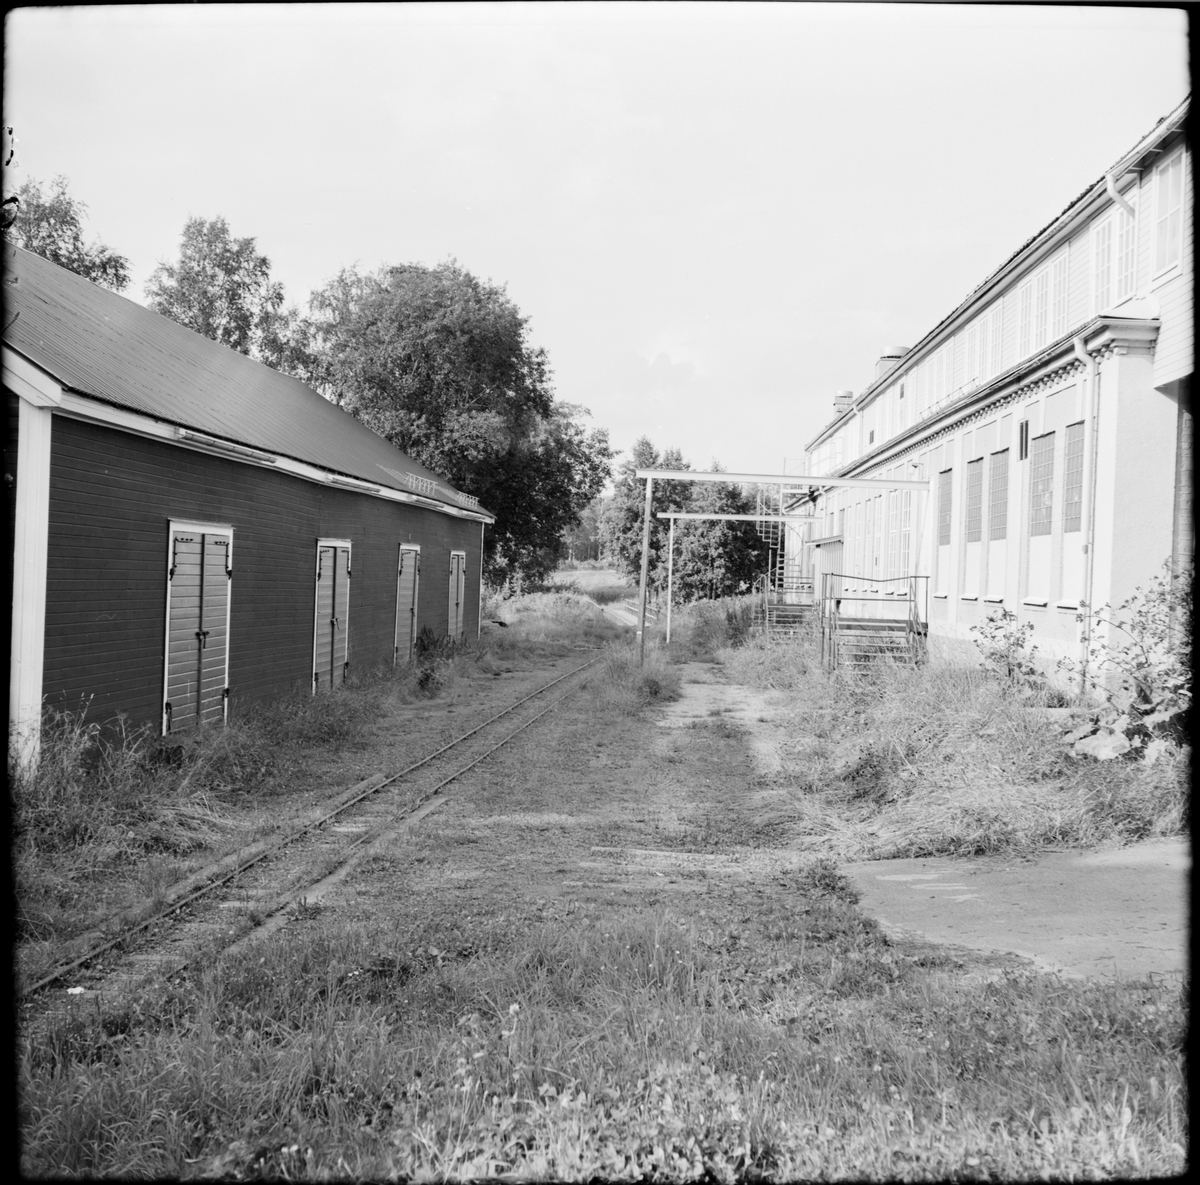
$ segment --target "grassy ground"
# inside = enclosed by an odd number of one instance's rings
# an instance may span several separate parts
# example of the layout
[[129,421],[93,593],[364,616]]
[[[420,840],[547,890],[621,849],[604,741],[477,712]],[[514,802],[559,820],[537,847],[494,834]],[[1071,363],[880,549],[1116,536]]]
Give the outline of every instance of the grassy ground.
[[[410,666],[352,677],[345,688],[316,698],[302,691],[234,718],[227,727],[208,730],[185,742],[166,744],[151,729],[102,731],[85,710],[46,712],[42,763],[36,777],[12,781],[14,832],[12,850],[16,884],[18,939],[47,946],[84,930],[135,901],[157,896],[180,877],[232,848],[275,830],[287,813],[375,771],[363,764],[387,742],[390,760],[417,755],[444,743],[457,724],[429,712],[480,700],[479,684],[539,669],[578,650],[619,640],[625,632],[579,595],[541,594],[494,605],[492,615],[509,623],[503,629],[488,621],[480,642],[432,651]],[[384,721],[392,734],[401,729],[407,749],[381,733]],[[492,690],[491,698],[514,698],[503,681]]]
[[538,1179],[1012,1179],[1160,1175],[1182,1172],[1188,1143],[1182,1057],[1185,993],[1160,984],[1090,985],[1060,981],[956,951],[893,946],[860,911],[830,861],[800,856],[759,818],[763,787],[739,729],[719,718],[669,730],[632,709],[628,688],[639,677],[628,653],[614,655],[588,696],[569,701],[459,788],[442,809],[363,867],[343,895],[260,945],[105,1012],[83,1007],[19,1051],[23,1169],[27,1174],[470,1179],[499,1173]]
[[[796,837],[822,841],[822,850],[846,859],[979,854],[1008,850],[1117,844],[1178,833],[1186,826],[1190,796],[1189,751],[1173,749],[1157,761],[1075,759],[1062,739],[1064,726],[1037,704],[1013,693],[1001,680],[983,670],[932,664],[914,668],[883,664],[868,678],[823,671],[816,636],[787,641],[745,636],[736,605],[685,610],[670,650],[681,658],[707,657],[720,663],[729,682],[783,692],[780,788],[785,788]],[[730,625],[738,645],[728,645]]]
[[564,591],[575,591],[587,596],[599,604],[609,604],[636,596],[637,585],[615,570],[596,568],[592,569],[562,570],[555,573],[552,579],[553,586]]

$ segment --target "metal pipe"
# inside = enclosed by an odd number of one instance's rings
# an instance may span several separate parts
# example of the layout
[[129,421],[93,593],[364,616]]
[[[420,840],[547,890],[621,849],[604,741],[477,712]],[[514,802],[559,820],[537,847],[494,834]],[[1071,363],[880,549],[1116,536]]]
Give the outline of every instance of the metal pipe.
[[671,635],[672,591],[673,563],[673,544],[675,528],[675,520],[673,516],[670,521],[669,530],[668,568],[667,606],[666,629],[666,643],[670,645]]
[[1083,624],[1080,643],[1080,695],[1086,694],[1091,637],[1092,593],[1094,566],[1095,509],[1099,398],[1099,373],[1095,359],[1089,354],[1083,336],[1077,336],[1071,342],[1077,359],[1084,364],[1088,383],[1088,400],[1085,424],[1084,460],[1088,470],[1082,478],[1086,494],[1081,509],[1083,517],[1082,530],[1084,551]]
[[644,665],[646,603],[648,575],[650,530],[652,511],[652,488],[653,478],[647,474],[640,577],[638,615],[637,639],[639,656],[639,666]]
[[714,520],[767,522],[810,521],[814,519],[816,515],[779,515],[708,513],[698,512],[658,512],[656,518],[663,519]]
[[902,479],[840,478],[827,476],[793,475],[682,471],[652,469],[636,469],[635,478],[653,478],[686,481],[799,485],[808,485],[824,487],[855,487],[893,489],[909,488],[916,489],[930,489],[930,480],[917,481]]
[[1135,213],[1133,208],[1128,202],[1116,189],[1114,173],[1105,175],[1105,183],[1106,191],[1111,198],[1121,207],[1130,218],[1135,218]]

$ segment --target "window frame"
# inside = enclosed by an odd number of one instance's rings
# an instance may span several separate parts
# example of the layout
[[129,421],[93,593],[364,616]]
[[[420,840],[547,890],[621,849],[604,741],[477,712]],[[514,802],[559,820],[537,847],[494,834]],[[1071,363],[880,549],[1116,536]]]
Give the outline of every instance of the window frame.
[[1030,496],[1027,530],[1030,539],[1052,535],[1053,525],[1056,432],[1052,430],[1032,438],[1030,442],[1029,492]]
[[[1153,218],[1154,232],[1153,257],[1154,262],[1152,276],[1155,282],[1168,278],[1180,269],[1183,255],[1185,203],[1184,199],[1187,171],[1184,167],[1184,149],[1180,146],[1155,165],[1154,208]],[[1159,264],[1160,228],[1164,218],[1160,213],[1162,188],[1164,184],[1164,175],[1178,165],[1179,188],[1177,212],[1179,217],[1178,239],[1174,256]],[[1169,220],[1172,211],[1168,210],[1165,217]]]

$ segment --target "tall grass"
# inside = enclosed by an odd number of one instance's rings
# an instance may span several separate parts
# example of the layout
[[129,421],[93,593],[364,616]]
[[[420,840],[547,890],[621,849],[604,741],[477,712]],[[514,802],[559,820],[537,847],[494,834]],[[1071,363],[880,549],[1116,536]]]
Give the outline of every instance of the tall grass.
[[[742,646],[750,637],[750,626],[755,598],[744,596],[692,602],[672,609],[672,633],[670,651],[673,661],[712,661],[723,649]],[[665,641],[665,608],[649,635]]]
[[485,626],[488,635],[487,646],[497,656],[503,657],[518,653],[531,654],[557,648],[564,653],[572,647],[599,647],[628,635],[628,629],[601,611],[594,601],[576,592],[554,591],[533,593],[507,599],[488,601],[485,620],[504,622],[504,627]]
[[1178,989],[1069,984],[1037,975],[964,985],[899,955],[838,894],[801,896],[789,885],[744,924],[697,923],[656,912],[563,919],[350,926],[330,919],[227,960],[191,982],[128,1003],[119,1014],[103,1016],[84,1008],[24,1041],[20,1053],[24,1172],[33,1175],[319,1177],[472,1179],[499,1173],[558,1179],[934,1178],[1161,1174],[1182,1171],[1188,1130],[1182,1074],[1182,998]]
[[1187,820],[1189,752],[1177,749],[1151,765],[1133,759],[1104,762],[1071,756],[1060,726],[1046,711],[985,670],[933,663],[917,667],[880,663],[867,675],[825,672],[815,635],[791,643],[762,639],[720,653],[730,680],[788,692],[788,728],[782,756],[798,833],[848,858],[987,853],[1012,849],[1121,843],[1179,832]]
[[662,648],[652,645],[646,647],[644,656],[640,656],[634,644],[617,645],[607,647],[600,671],[590,680],[591,693],[597,705],[622,715],[636,715],[648,705],[657,702],[667,702],[679,697],[681,683],[679,672],[668,660]]

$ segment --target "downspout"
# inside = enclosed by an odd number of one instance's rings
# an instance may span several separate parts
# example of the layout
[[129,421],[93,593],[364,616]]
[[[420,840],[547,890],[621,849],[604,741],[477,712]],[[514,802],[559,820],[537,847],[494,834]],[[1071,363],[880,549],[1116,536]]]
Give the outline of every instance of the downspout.
[[[1094,567],[1095,511],[1099,398],[1099,374],[1096,361],[1087,351],[1084,337],[1076,336],[1072,342],[1076,359],[1084,365],[1088,380],[1088,402],[1085,423],[1084,458],[1087,468],[1083,483],[1086,493],[1082,508],[1083,518],[1082,529],[1084,553],[1083,626],[1080,643],[1080,696],[1086,693],[1091,638],[1093,573]],[[1111,176],[1105,179],[1111,186]]]
[[1107,194],[1121,207],[1130,218],[1134,218],[1135,216],[1133,208],[1121,194],[1116,190],[1115,175],[1110,173],[1105,175],[1105,185]]

